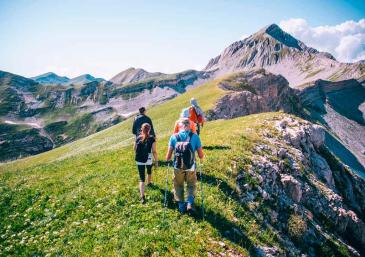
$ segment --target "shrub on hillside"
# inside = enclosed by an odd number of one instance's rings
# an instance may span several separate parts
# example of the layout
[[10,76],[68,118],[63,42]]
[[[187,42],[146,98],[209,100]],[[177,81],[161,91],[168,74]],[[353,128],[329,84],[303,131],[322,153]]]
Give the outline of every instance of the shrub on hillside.
[[307,230],[307,225],[306,223],[300,215],[296,214],[293,214],[289,217],[288,222],[288,232],[291,237],[297,240],[301,239],[304,234]]

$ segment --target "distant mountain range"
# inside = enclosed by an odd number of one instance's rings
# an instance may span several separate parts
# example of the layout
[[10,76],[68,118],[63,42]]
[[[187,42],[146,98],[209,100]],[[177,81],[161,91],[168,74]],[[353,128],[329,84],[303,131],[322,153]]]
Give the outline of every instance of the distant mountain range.
[[199,79],[204,79],[204,72],[190,70],[175,74],[154,73],[152,77],[145,70],[143,76],[138,76],[139,72],[130,72],[135,75],[119,77],[119,84],[95,78],[90,75],[84,75],[71,79],[59,76],[53,73],[49,73],[30,79],[11,73],[0,71],[0,161],[22,157],[39,153],[91,134],[118,123],[135,112],[142,105],[148,106],[164,101],[185,92],[187,87]]
[[105,81],[104,79],[100,78],[96,78],[89,74],[87,74],[81,75],[71,79],[65,76],[60,76],[52,72],[48,72],[44,74],[29,78],[41,84],[46,85],[80,85],[95,81],[98,82]]
[[[331,54],[322,52],[307,46],[284,31],[277,25],[273,24],[264,28],[245,39],[235,42],[226,48],[220,55],[211,59],[202,71],[189,70],[174,74],[166,74],[158,72],[149,72],[141,68],[129,68],[113,76],[109,81],[86,74],[71,79],[49,72],[29,79],[6,72],[0,72],[0,125],[6,124],[6,129],[11,128],[15,136],[23,128],[34,129],[43,140],[52,142],[47,146],[55,147],[113,125],[134,113],[141,106],[153,105],[174,97],[209,80],[234,73],[256,71],[249,74],[274,74],[283,78],[266,75],[252,92],[258,92],[256,105],[264,100],[280,103],[277,107],[284,106],[287,110],[291,109],[282,94],[273,100],[272,91],[276,86],[267,87],[273,77],[278,81],[275,85],[281,86],[286,85],[297,90],[298,101],[304,101],[299,107],[303,116],[326,125],[365,166],[365,142],[362,136],[365,132],[363,121],[359,117],[364,114],[364,94],[365,66],[364,62],[348,63],[339,63]],[[351,88],[355,88],[358,93],[356,104],[339,106],[334,103],[343,101],[326,101],[322,99],[331,99],[336,95],[341,95],[342,99],[353,98]],[[22,153],[15,151],[8,155],[3,155],[3,160],[36,153],[46,150],[42,148]],[[16,145],[11,139],[4,139],[0,137],[0,141],[10,143],[0,145],[0,152],[4,153],[10,148]],[[248,113],[247,104],[253,105],[252,101],[235,107],[238,114]],[[339,121],[337,125],[330,122],[329,113]],[[245,85],[246,77],[238,78],[238,85]],[[248,100],[246,92],[239,94],[241,98]],[[346,120],[351,120],[353,126],[345,126]],[[266,110],[264,107],[251,107],[256,110]],[[336,93],[328,90],[333,85]],[[242,106],[247,111],[239,111]],[[313,102],[307,99],[320,99]]]

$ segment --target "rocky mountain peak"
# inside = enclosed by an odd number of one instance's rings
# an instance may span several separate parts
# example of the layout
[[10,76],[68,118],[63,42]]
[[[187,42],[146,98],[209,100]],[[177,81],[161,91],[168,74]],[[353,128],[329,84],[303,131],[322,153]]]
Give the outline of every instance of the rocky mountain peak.
[[316,54],[320,52],[312,48],[308,47],[303,43],[284,31],[277,24],[272,24],[263,28],[246,39],[235,42],[226,48],[222,53],[222,54],[210,60],[210,61],[204,70],[211,70],[218,69],[230,72],[246,68],[263,67],[279,63],[288,56],[292,56],[298,53],[311,54]]
[[151,73],[141,68],[137,68],[131,67],[119,73],[109,80],[115,84],[119,84],[121,85],[139,81],[150,78],[157,77],[163,75],[163,73],[155,72]]
[[60,76],[53,72],[49,72],[33,77],[29,78],[39,83],[44,84],[53,84],[55,85],[67,83],[70,79],[68,77],[64,76]]
[[95,81],[98,82],[104,81],[104,79],[100,78],[96,78],[93,76],[89,74],[84,74],[79,76],[78,76],[69,80],[67,83],[67,85],[72,85],[70,84],[76,85],[80,85]]
[[262,34],[262,31],[267,34],[274,38],[283,44],[289,47],[292,47],[302,51],[303,50],[305,50],[300,46],[304,44],[289,34],[282,30],[279,26],[275,24],[272,24],[262,29],[261,32]]
[[298,88],[310,82],[321,79],[336,81],[352,78],[363,78],[363,69],[360,67],[361,63],[348,64],[338,62],[330,53],[322,52],[310,47],[283,30],[277,24],[272,24],[265,27],[243,40],[237,41],[225,48],[221,54],[210,60],[204,70],[211,72],[217,77],[234,72],[241,71],[246,71],[255,68],[264,68],[272,73],[282,75],[288,80],[291,87]]
[[91,80],[96,78],[89,74],[84,74],[82,75],[81,75],[75,78],[79,78],[90,79]]

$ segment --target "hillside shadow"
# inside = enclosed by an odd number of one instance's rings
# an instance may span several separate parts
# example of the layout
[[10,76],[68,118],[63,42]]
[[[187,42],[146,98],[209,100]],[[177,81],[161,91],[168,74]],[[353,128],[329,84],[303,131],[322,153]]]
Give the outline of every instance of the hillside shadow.
[[206,145],[208,146],[203,146],[203,149],[206,150],[227,150],[232,148],[228,146],[216,145]]
[[359,107],[365,100],[365,88],[360,83],[353,79],[335,82],[323,81],[316,82],[316,86],[309,87],[303,90],[300,94],[302,104],[307,110],[311,112],[308,116],[309,120],[317,120],[326,126],[327,124],[322,117],[327,113],[326,108],[327,104],[331,106],[335,111],[341,115],[362,125],[365,125],[365,120],[362,112]]
[[[212,186],[216,186],[228,197],[232,198],[237,201],[239,201],[239,198],[237,192],[226,182],[213,176],[203,173],[202,174],[202,182],[208,184]],[[200,181],[200,175],[198,172],[197,175],[198,181]]]
[[332,135],[326,131],[325,132],[325,144],[335,156],[337,156],[343,163],[347,165],[351,168],[360,176],[364,178],[365,178],[365,169],[353,153],[346,148],[341,142]]
[[[205,206],[204,211],[204,220],[202,214],[202,206],[195,205],[195,210],[190,216],[198,221],[205,221],[211,224],[220,234],[224,238],[230,241],[235,244],[240,246],[250,251],[254,249],[254,244],[245,233],[246,232],[242,231],[238,225],[230,221],[225,217],[221,214],[216,212],[209,208],[210,207]],[[226,182],[219,180],[218,184],[215,177],[208,175],[202,175],[203,182],[212,185],[218,185],[219,189],[223,191],[225,195],[232,197],[236,200],[238,200],[238,195],[233,193],[234,191]],[[167,200],[166,208],[172,209],[177,211],[177,204],[175,203],[173,194],[169,189],[166,194]],[[163,196],[165,195],[165,188],[157,187]],[[161,202],[162,206],[164,205],[164,197]]]
[[365,88],[359,83],[355,80],[350,80],[346,82],[349,84],[348,88],[344,89],[340,91],[334,91],[328,94],[327,98],[329,103],[333,108],[335,110],[343,116],[347,117],[347,118],[355,121],[362,125],[365,125],[365,121],[362,113],[358,107],[365,101]]

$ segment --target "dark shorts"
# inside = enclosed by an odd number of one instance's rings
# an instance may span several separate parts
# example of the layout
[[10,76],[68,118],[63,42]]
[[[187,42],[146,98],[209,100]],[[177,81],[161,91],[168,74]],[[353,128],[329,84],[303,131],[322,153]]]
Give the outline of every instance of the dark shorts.
[[152,174],[152,165],[137,165],[139,174],[140,182],[145,182],[145,170],[147,167],[147,174],[150,175]]

